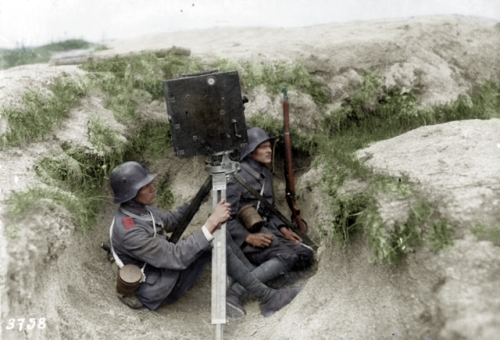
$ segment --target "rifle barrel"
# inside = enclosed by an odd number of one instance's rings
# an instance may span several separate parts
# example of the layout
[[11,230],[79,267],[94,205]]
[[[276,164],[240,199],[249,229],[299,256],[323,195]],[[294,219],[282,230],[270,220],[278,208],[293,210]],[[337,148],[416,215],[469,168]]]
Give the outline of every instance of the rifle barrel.
[[293,164],[293,158],[292,151],[293,143],[290,135],[289,112],[289,105],[286,88],[281,88],[284,95],[283,108],[284,126],[284,130],[285,160],[286,193],[286,201],[292,213],[292,223],[301,230],[302,234],[307,234],[307,227],[301,216],[301,212],[296,203],[295,196],[296,189],[295,188],[295,182]]

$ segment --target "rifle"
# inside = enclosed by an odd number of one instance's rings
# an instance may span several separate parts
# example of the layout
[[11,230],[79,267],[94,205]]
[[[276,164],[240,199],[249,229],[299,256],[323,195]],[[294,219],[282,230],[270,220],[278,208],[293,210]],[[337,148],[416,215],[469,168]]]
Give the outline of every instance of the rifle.
[[286,87],[282,87],[282,92],[284,96],[283,106],[284,126],[284,135],[285,157],[285,164],[284,168],[286,181],[286,201],[292,213],[291,218],[293,225],[300,229],[303,235],[307,233],[307,225],[301,216],[301,211],[297,205],[295,197],[295,185],[293,164],[292,151],[292,140],[290,135],[289,116],[289,106]]
[[204,199],[212,189],[212,176],[209,176],[199,190],[195,197],[192,201],[188,209],[182,217],[178,225],[172,234],[169,240],[174,243],[177,243],[194,216],[199,209],[202,204]]
[[318,248],[316,244],[305,234],[302,233],[300,229],[285,218],[277,209],[277,208],[270,203],[256,190],[247,183],[245,181],[238,173],[234,173],[233,176],[236,181],[250,192],[255,197],[270,211],[275,215],[289,228],[302,238],[304,244],[310,247],[312,247],[314,251]]

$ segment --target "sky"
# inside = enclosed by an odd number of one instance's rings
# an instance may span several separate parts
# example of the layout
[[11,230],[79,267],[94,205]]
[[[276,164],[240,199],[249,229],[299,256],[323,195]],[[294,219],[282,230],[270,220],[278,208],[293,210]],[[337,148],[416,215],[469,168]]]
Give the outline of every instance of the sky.
[[500,0],[88,0],[0,0],[0,48],[14,48],[24,46],[38,46],[47,43],[79,38],[98,43],[103,43],[118,39],[125,39],[150,34],[183,30],[204,29],[216,27],[300,27],[333,23],[341,23],[359,20],[395,19],[426,15],[453,14],[484,17],[500,21]]

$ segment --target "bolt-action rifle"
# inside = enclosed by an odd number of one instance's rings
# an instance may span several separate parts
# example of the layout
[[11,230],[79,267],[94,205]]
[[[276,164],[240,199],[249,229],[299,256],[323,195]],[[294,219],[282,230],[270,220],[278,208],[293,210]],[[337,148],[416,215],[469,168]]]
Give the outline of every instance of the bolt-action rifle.
[[286,200],[291,211],[291,218],[293,225],[300,229],[303,234],[307,234],[307,226],[301,215],[301,211],[297,205],[295,197],[295,183],[292,153],[292,140],[290,135],[289,116],[289,105],[286,87],[282,87],[282,92],[284,97],[283,104],[284,130],[285,161],[285,166],[284,166],[286,182]]
[[210,192],[212,189],[212,178],[213,177],[209,176],[204,183],[194,198],[191,202],[189,207],[187,211],[185,212],[171,236],[169,240],[174,243],[177,243],[196,213],[200,208],[205,198]]

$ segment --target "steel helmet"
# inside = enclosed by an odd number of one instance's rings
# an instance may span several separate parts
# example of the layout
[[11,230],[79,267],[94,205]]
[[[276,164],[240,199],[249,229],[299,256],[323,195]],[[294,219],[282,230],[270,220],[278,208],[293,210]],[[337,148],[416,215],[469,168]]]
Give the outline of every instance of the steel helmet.
[[138,192],[145,186],[152,182],[156,175],[157,174],[151,174],[139,163],[132,161],[121,164],[112,171],[110,175],[110,182],[114,195],[114,203],[121,203],[126,202],[136,197]]
[[240,162],[247,156],[255,150],[258,146],[264,142],[269,141],[274,141],[275,137],[270,137],[263,129],[258,127],[254,127],[247,130],[247,134],[248,142],[247,146],[241,149],[240,156]]

